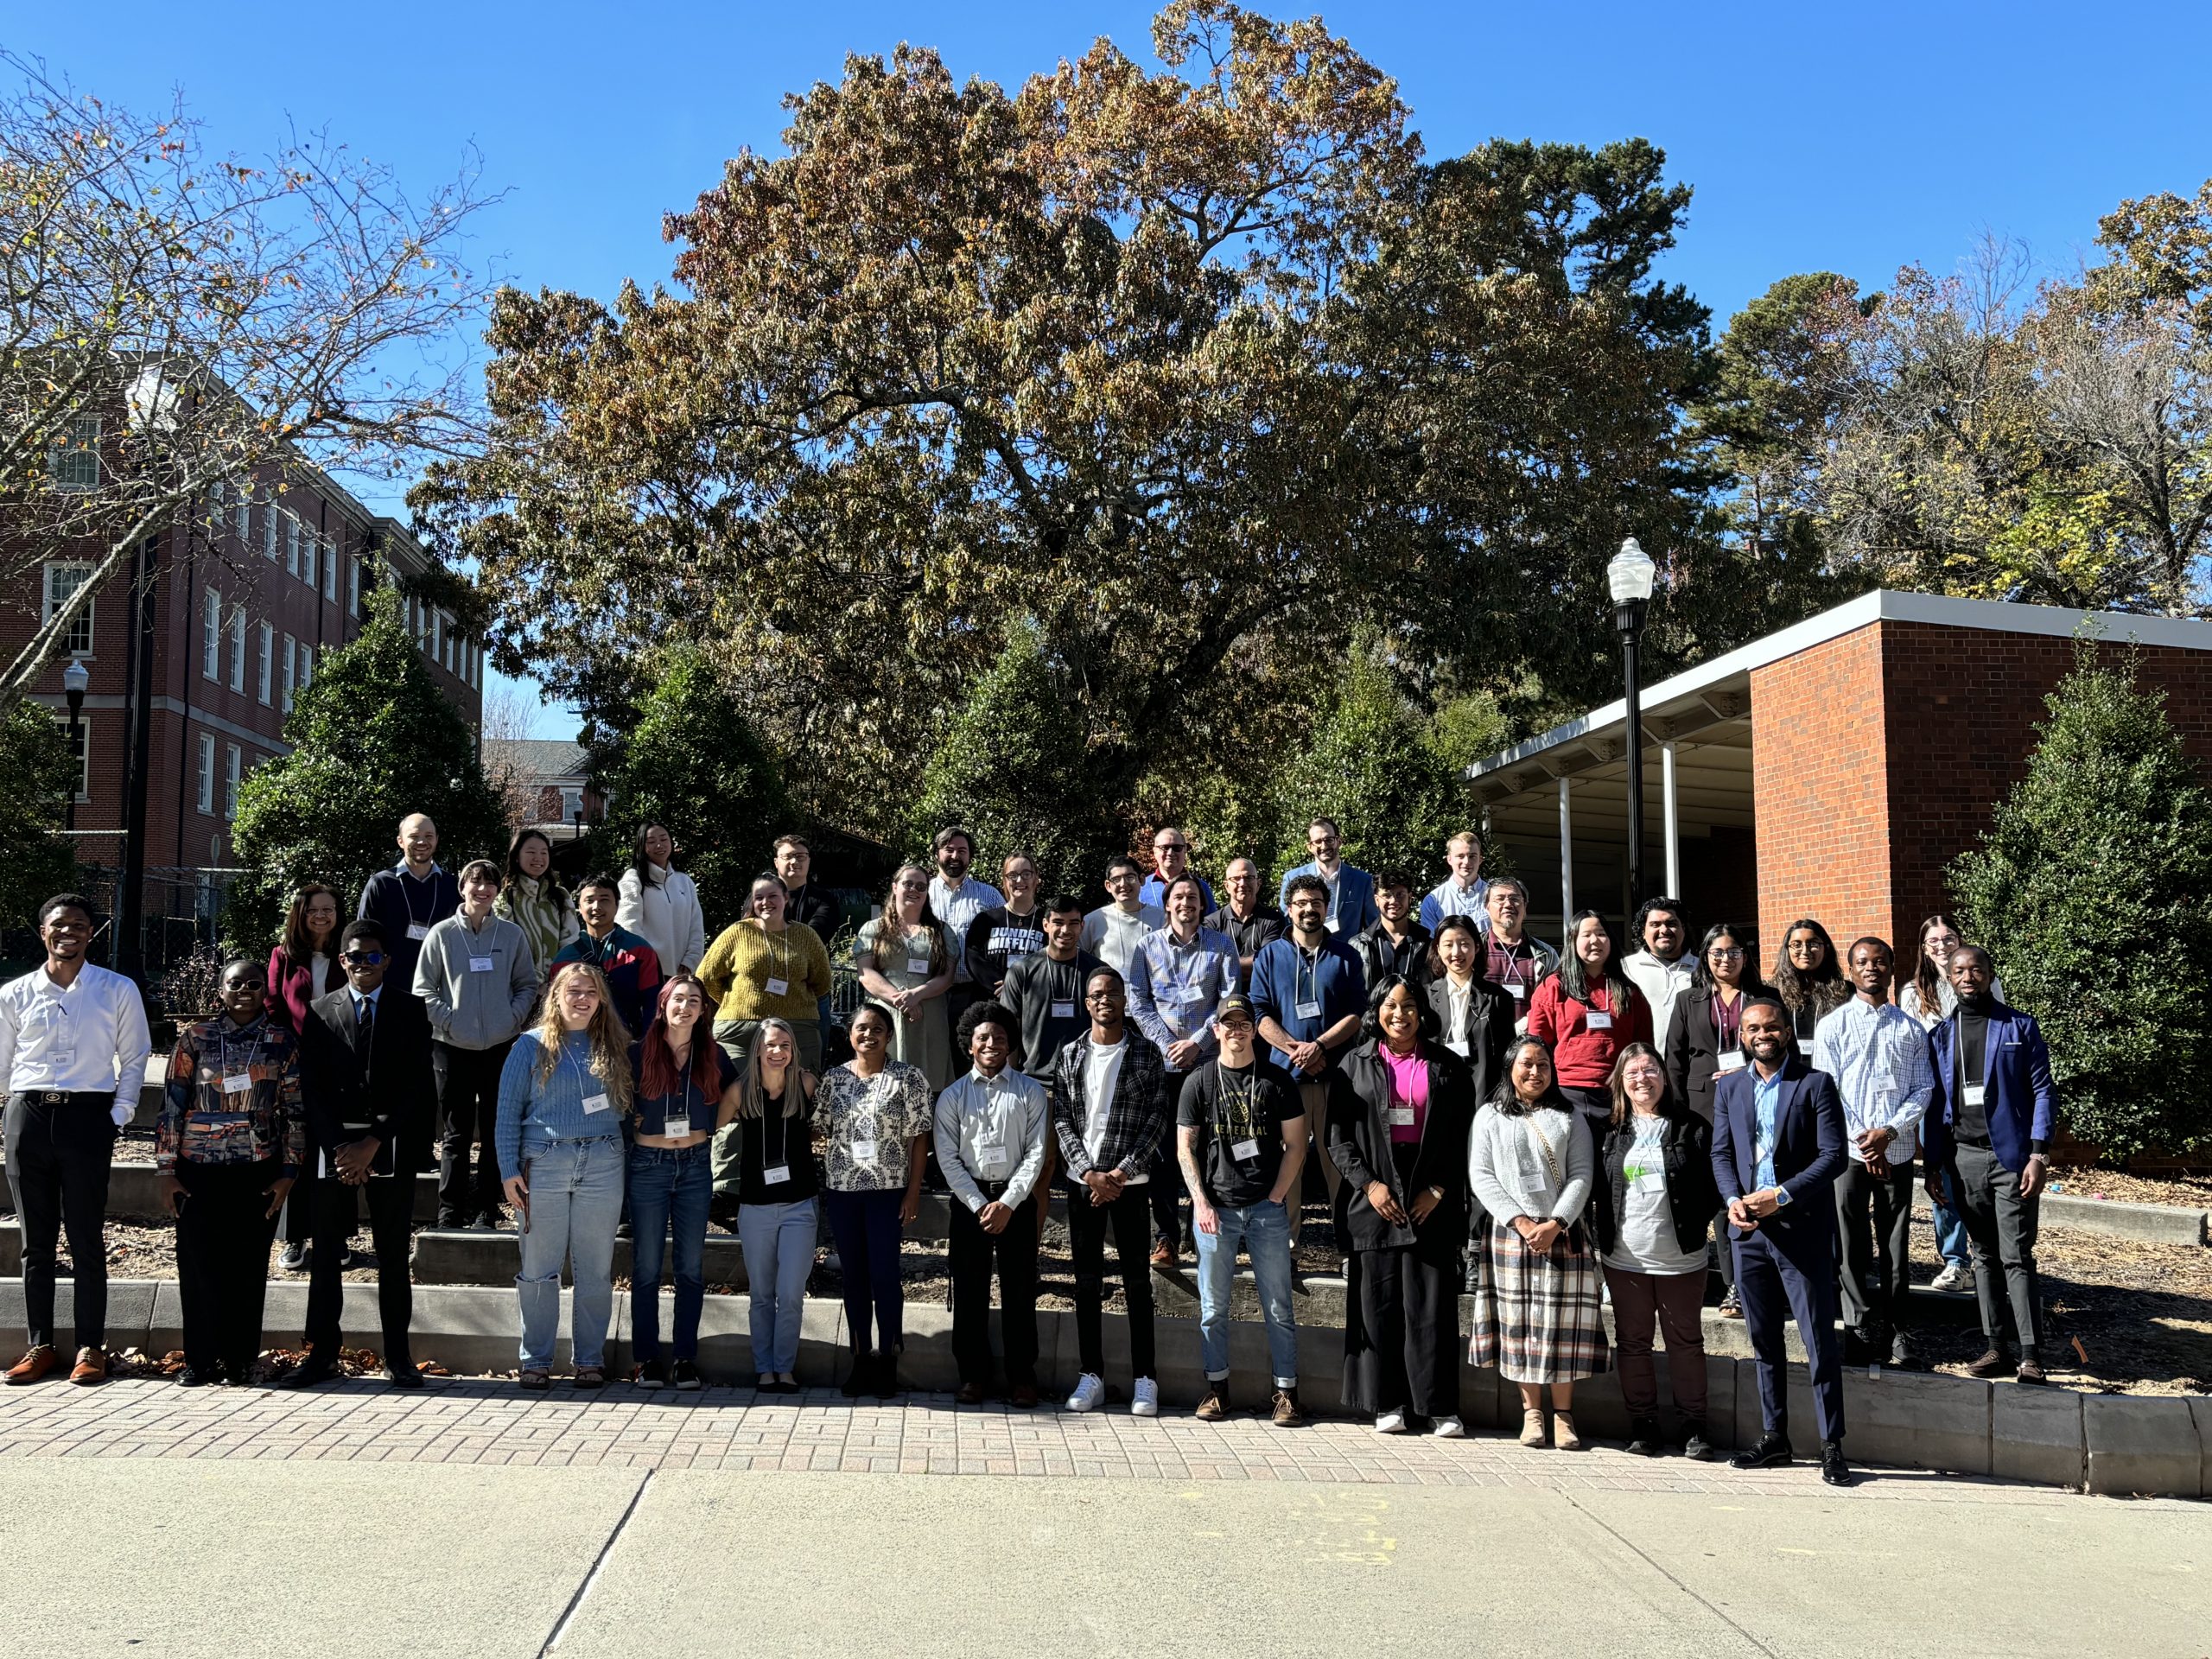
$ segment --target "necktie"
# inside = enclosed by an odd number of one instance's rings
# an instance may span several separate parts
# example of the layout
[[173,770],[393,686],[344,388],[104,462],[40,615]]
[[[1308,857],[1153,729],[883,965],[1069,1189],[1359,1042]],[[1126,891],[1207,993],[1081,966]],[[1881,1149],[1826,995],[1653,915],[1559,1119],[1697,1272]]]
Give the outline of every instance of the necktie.
[[365,1085],[369,1078],[371,1057],[376,1020],[376,1001],[365,998],[361,1004],[357,1052],[359,1074]]

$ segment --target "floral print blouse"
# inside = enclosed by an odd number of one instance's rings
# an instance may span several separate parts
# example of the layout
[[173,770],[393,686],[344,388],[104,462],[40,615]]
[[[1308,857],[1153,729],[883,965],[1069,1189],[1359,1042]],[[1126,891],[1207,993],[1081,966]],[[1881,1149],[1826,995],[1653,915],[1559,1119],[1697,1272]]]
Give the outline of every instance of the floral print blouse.
[[847,1064],[831,1069],[823,1076],[815,1104],[813,1124],[824,1138],[821,1154],[826,1187],[836,1192],[860,1192],[904,1189],[907,1182],[910,1141],[932,1131],[934,1103],[928,1081],[918,1067],[891,1060],[874,1078],[863,1078]]

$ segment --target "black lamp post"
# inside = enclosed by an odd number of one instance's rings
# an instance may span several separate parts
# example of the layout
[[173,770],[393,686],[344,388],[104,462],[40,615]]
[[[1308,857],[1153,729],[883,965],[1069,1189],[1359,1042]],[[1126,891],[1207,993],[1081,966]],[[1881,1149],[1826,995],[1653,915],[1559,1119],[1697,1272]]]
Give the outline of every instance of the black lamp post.
[[91,677],[81,659],[72,658],[63,671],[63,680],[69,715],[70,747],[79,770],[70,781],[65,804],[65,828],[73,833],[77,799],[87,770],[85,752],[85,736],[81,719],[82,709]]
[[1621,638],[1625,689],[1628,829],[1628,905],[1630,912],[1643,900],[1643,847],[1640,659],[1640,637],[1657,569],[1633,537],[1625,539],[1608,568],[1609,586],[1615,603],[1615,621]]

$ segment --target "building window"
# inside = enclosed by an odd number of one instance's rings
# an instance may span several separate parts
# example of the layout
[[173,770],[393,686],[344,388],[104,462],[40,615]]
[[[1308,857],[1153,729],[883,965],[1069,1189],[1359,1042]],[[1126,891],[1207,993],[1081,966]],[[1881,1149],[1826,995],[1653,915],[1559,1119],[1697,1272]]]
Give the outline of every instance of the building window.
[[560,791],[563,821],[573,823],[581,822],[583,812],[583,791],[579,788],[564,788]]
[[264,620],[259,625],[257,671],[257,691],[259,702],[266,706],[271,702],[274,654],[274,631],[271,624]]
[[356,558],[348,561],[348,584],[347,609],[350,615],[357,619],[360,616],[361,559]]
[[213,810],[216,772],[216,741],[213,734],[202,732],[199,738],[198,810],[203,814],[212,814]]
[[79,802],[89,801],[89,760],[90,720],[83,719],[73,726],[63,711],[55,711],[54,718],[74,762],[77,777],[73,798]]
[[288,633],[284,639],[282,704],[283,712],[288,715],[292,710],[296,683],[296,643],[294,637]]
[[264,512],[263,524],[263,550],[266,558],[273,563],[280,559],[279,529],[280,511],[272,497]]
[[431,609],[427,614],[426,638],[428,653],[434,663],[439,659],[441,639],[440,636],[441,613]]
[[296,578],[301,575],[301,525],[296,517],[288,512],[284,517],[285,561],[288,570]]
[[246,618],[243,604],[233,607],[231,618],[230,631],[231,667],[229,686],[233,692],[244,692],[245,673]]
[[336,588],[337,548],[334,537],[325,537],[322,550],[322,596],[327,601],[335,602],[337,597]]
[[54,441],[50,456],[50,475],[56,487],[71,490],[95,489],[100,482],[99,442],[102,424],[98,416],[73,417],[69,423],[67,435]]
[[238,812],[238,793],[242,771],[242,756],[239,745],[231,744],[226,746],[225,786],[225,817],[226,822],[234,821]]
[[[50,622],[91,577],[95,566],[88,563],[56,562],[45,564],[45,597],[44,620]],[[93,646],[93,607],[89,605],[69,623],[60,650],[71,656],[90,656]]]
[[302,641],[299,649],[299,672],[298,682],[299,689],[303,690],[312,684],[315,668],[315,657],[314,647],[308,642]]
[[242,548],[250,548],[251,544],[251,492],[248,487],[241,486],[238,489],[235,512],[237,537]]
[[211,586],[203,594],[202,639],[201,642],[203,677],[212,681],[219,679],[219,658],[222,628],[222,608],[220,593]]

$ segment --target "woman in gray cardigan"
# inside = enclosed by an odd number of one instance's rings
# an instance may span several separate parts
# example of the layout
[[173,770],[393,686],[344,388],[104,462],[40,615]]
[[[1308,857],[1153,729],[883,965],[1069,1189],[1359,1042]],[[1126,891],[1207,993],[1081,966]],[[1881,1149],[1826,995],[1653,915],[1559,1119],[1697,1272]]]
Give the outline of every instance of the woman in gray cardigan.
[[[432,1058],[445,1130],[441,1142],[438,1223],[441,1227],[500,1224],[500,1188],[493,1142],[501,1072],[512,1042],[531,1013],[537,994],[537,969],[522,927],[493,913],[501,874],[489,860],[477,859],[460,872],[461,909],[429,929],[417,961],[413,990],[424,1006],[432,1034]],[[474,1172],[470,1171],[472,1144],[481,1142]]]
[[1607,1369],[1599,1267],[1580,1221],[1592,1187],[1592,1147],[1559,1089],[1549,1052],[1539,1039],[1523,1035],[1506,1051],[1505,1078],[1476,1116],[1469,1142],[1469,1180],[1476,1199],[1489,1214],[1478,1233],[1478,1281],[1470,1355],[1472,1363],[1494,1366],[1520,1389],[1524,1409],[1523,1445],[1545,1445],[1544,1390],[1549,1387],[1554,1446],[1565,1451],[1583,1449],[1571,1414],[1574,1382]]

